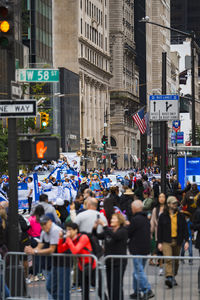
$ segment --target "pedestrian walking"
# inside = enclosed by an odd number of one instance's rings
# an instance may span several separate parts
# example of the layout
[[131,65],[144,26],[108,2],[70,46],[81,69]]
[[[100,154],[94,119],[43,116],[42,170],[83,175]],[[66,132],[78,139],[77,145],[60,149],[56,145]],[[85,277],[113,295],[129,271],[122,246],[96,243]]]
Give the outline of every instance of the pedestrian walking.
[[[189,240],[188,230],[184,215],[178,211],[178,203],[177,199],[173,196],[169,196],[167,199],[167,207],[165,211],[160,215],[158,223],[158,249],[163,252],[163,256],[179,256],[181,248],[183,241],[185,241],[185,247],[184,245],[185,252],[189,248],[188,238]],[[165,283],[170,289],[175,285],[177,285],[175,278],[178,272],[179,261],[177,260],[173,263],[173,259],[166,259],[165,274],[166,278]]]
[[[150,223],[145,212],[143,212],[143,204],[141,200],[136,200],[131,204],[133,216],[130,223],[128,227],[129,241],[129,250],[132,255],[148,255],[150,252],[150,243],[151,245],[150,236]],[[130,299],[149,299],[154,297],[153,291],[151,290],[151,286],[145,273],[145,266],[148,259],[142,258],[134,258],[133,261],[134,270],[133,275],[133,285],[134,293],[130,295]]]

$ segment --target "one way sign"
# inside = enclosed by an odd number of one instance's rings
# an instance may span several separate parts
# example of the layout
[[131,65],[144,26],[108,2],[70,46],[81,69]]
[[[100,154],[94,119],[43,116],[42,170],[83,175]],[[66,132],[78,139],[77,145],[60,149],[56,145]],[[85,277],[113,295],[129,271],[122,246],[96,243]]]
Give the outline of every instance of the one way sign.
[[150,121],[166,121],[179,119],[179,95],[150,95]]

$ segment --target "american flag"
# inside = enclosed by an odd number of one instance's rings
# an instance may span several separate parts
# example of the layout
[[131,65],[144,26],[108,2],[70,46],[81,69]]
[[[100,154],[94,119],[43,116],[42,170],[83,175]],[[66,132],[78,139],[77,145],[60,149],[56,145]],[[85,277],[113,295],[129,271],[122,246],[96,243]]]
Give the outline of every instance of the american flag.
[[144,113],[144,108],[143,108],[141,109],[137,112],[137,113],[133,115],[133,118],[137,125],[142,135],[143,134],[146,132],[146,125]]

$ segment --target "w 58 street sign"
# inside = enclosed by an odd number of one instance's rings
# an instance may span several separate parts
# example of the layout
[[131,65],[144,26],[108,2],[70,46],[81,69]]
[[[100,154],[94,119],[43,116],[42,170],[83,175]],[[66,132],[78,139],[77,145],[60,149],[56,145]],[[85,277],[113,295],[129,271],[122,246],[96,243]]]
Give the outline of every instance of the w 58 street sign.
[[59,70],[57,69],[17,69],[16,72],[17,81],[20,82],[58,82],[59,80]]

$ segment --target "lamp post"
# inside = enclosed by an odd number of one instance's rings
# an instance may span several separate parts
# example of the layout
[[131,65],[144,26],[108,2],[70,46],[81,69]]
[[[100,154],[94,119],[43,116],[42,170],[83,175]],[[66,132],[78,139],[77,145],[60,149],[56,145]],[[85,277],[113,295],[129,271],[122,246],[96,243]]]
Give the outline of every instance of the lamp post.
[[192,78],[191,83],[191,87],[192,105],[192,142],[193,146],[196,145],[195,125],[195,65],[194,61],[195,53],[195,33],[193,32],[189,33],[170,27],[166,26],[150,21],[148,16],[145,16],[147,17],[141,19],[139,22],[147,23],[150,24],[166,29],[180,34],[191,39],[191,74]]

